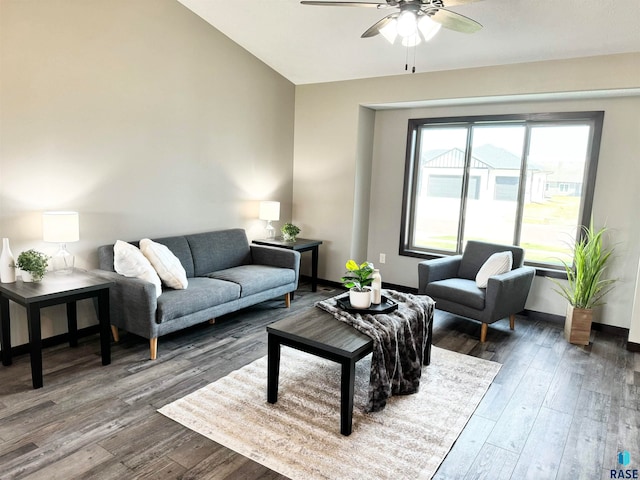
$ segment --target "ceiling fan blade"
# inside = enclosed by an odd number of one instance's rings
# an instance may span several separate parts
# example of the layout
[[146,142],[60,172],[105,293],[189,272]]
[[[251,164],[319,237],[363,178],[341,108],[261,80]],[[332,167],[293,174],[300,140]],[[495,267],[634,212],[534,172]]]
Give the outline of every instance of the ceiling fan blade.
[[470,18],[455,12],[442,8],[436,9],[434,14],[430,13],[434,10],[429,9],[425,11],[430,17],[434,21],[441,24],[444,27],[456,31],[464,33],[474,33],[482,29],[482,25],[476,21]]
[[454,6],[467,4],[472,3],[474,3],[482,0],[444,0],[443,3],[445,7],[449,7]]
[[336,1],[309,1],[306,0],[299,2],[304,5],[325,6],[341,6],[362,7],[379,8],[384,7],[387,5],[382,3],[368,2],[358,2]]
[[367,38],[372,37],[380,33],[380,29],[386,25],[393,19],[400,15],[398,12],[389,15],[383,18],[377,22],[364,32],[361,36],[361,38]]

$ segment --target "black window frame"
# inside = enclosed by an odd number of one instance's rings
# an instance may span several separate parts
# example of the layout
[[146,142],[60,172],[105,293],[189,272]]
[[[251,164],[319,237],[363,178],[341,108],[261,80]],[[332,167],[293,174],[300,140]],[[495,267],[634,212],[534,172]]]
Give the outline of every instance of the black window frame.
[[[514,237],[514,244],[519,245],[522,225],[522,213],[524,202],[523,176],[526,175],[526,160],[528,155],[531,127],[541,125],[563,125],[591,123],[590,143],[585,164],[578,225],[575,239],[580,239],[583,233],[581,228],[588,226],[591,218],[604,117],[604,111],[581,111],[577,112],[563,112],[462,116],[409,119],[408,124],[401,220],[399,255],[427,259],[456,255],[462,253],[462,240],[458,234],[456,253],[447,252],[434,249],[418,248],[412,245],[415,206],[416,188],[415,182],[418,177],[420,144],[419,130],[423,125],[446,126],[457,126],[496,125],[525,124],[525,141],[521,161],[521,187],[517,197],[518,207]],[[566,278],[565,271],[556,265],[526,261],[526,265],[536,266],[537,274],[559,278]],[[466,192],[463,188],[460,216],[464,223],[464,199]],[[465,171],[465,176],[469,175],[469,171]]]

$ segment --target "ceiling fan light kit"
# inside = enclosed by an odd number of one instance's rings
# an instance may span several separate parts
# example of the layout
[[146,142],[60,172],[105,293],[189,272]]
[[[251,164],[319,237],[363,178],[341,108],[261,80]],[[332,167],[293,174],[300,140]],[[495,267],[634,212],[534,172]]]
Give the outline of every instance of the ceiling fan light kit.
[[431,40],[439,31],[441,27],[441,24],[435,22],[428,16],[422,16],[418,22],[418,28],[421,33],[423,37],[425,42]]
[[414,47],[423,41],[427,42],[435,36],[442,26],[448,29],[464,33],[473,33],[481,29],[482,25],[474,20],[445,8],[445,1],[447,4],[460,5],[478,0],[386,0],[386,2],[359,2],[315,0],[311,1],[303,0],[300,4],[319,6],[343,6],[376,8],[380,9],[395,8],[400,9],[384,17],[373,25],[362,34],[361,38],[368,38],[380,34],[393,45],[398,36],[400,36],[402,45],[407,48]]
[[393,19],[396,22],[397,34],[404,38],[410,37],[416,34],[417,30],[417,17],[415,13],[411,10],[405,10],[400,13],[397,19]]

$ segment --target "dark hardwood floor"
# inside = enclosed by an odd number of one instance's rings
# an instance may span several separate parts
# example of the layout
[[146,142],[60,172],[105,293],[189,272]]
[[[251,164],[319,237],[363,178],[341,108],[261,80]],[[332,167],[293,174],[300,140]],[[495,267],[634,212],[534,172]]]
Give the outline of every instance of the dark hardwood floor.
[[[193,391],[266,354],[266,324],[312,306],[315,301],[339,293],[327,286],[312,294],[308,285],[302,285],[289,311],[281,301],[272,301],[220,318],[214,326],[206,324],[159,339],[158,360],[148,361],[148,341],[123,333],[120,344],[113,344],[112,365],[104,367],[100,364],[98,336],[82,338],[76,350],[64,345],[44,349],[44,388],[32,391],[28,355],[15,356],[13,366],[0,368],[0,479],[26,478],[31,479],[281,479],[286,478],[187,429],[156,412],[158,408]],[[640,355],[626,351],[624,338],[593,331],[590,347],[571,346],[563,338],[561,325],[551,321],[517,318],[515,332],[509,331],[507,319],[490,327],[486,344],[478,343],[479,324],[437,312],[434,327],[434,344],[443,348],[499,362],[503,368],[434,478],[439,479],[609,479],[611,469],[624,468],[617,464],[617,451],[629,450],[633,469],[640,459],[640,402],[638,392],[640,381]]]

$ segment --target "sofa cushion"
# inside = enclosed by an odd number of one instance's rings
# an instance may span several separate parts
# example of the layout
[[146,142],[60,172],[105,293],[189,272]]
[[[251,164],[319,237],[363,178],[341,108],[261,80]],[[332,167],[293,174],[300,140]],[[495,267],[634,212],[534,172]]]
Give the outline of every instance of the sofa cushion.
[[452,278],[429,283],[426,288],[425,294],[433,298],[437,301],[439,299],[446,300],[467,306],[479,310],[483,310],[485,306],[485,294],[486,290],[479,288],[474,280],[463,279],[459,278]]
[[172,237],[168,237],[153,239],[152,240],[165,246],[176,256],[185,270],[187,278],[190,278],[194,276],[194,267],[191,249],[185,236],[174,236]]
[[185,236],[191,249],[194,265],[194,276],[205,276],[212,272],[223,270],[229,268],[251,263],[251,256],[249,244],[244,229],[229,229]]
[[288,284],[295,281],[295,272],[291,269],[260,265],[244,265],[210,273],[209,277],[232,282],[240,286],[241,290],[241,297],[245,297],[274,288]]
[[180,260],[174,255],[168,247],[164,245],[145,238],[140,240],[140,250],[150,262],[160,277],[164,284],[173,289],[184,289],[188,287],[188,282],[185,270],[181,264]]
[[238,299],[240,296],[240,286],[234,283],[205,277],[190,278],[189,284],[189,288],[185,290],[165,290],[162,295],[158,298],[157,303],[156,322],[160,323],[185,316],[193,313]]
[[136,246],[118,239],[113,247],[114,255],[114,268],[117,273],[127,277],[135,277],[153,283],[156,288],[156,295],[160,296],[162,292],[161,281],[155,270],[149,261]]
[[486,288],[488,283],[488,279],[493,276],[508,272],[512,269],[513,257],[511,251],[505,251],[503,252],[497,252],[490,256],[480,269],[476,277],[476,283],[479,288]]

